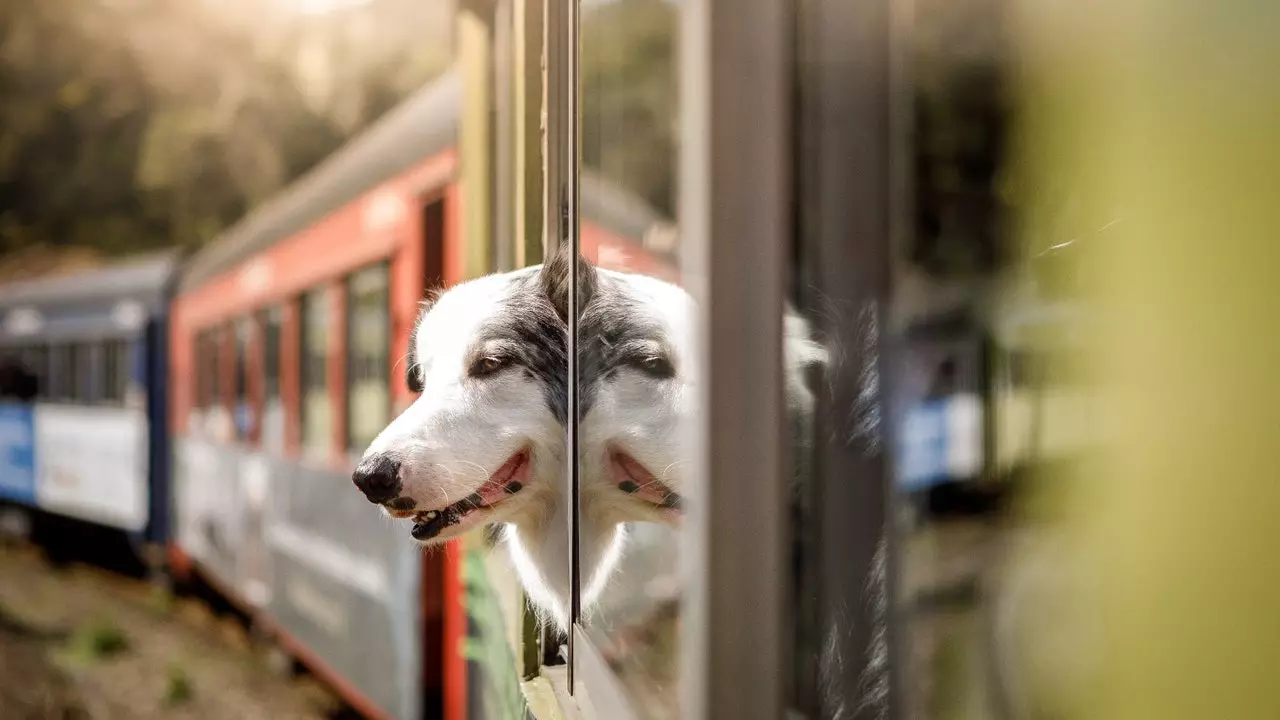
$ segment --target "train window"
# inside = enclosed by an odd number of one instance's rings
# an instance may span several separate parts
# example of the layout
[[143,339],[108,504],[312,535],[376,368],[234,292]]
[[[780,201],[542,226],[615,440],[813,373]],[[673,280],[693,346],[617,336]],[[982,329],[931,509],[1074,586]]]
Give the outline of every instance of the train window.
[[36,383],[36,399],[44,399],[48,397],[48,385],[49,381],[48,370],[48,347],[44,345],[29,346],[23,350],[23,363],[28,372],[34,376]]
[[101,360],[102,394],[102,400],[104,404],[118,405],[123,403],[130,372],[129,361],[129,342],[121,339],[109,339],[102,344],[100,355]]
[[281,397],[281,338],[283,313],[282,308],[275,306],[259,312],[258,320],[262,335],[262,372],[263,384],[262,439],[263,447],[270,451],[279,452],[283,450],[284,436],[284,412]]
[[[690,467],[682,439],[689,406],[679,399],[691,391],[692,350],[679,330],[694,320],[685,290],[674,284],[656,292],[662,303],[630,305],[634,313],[624,327],[608,327],[597,321],[616,308],[619,296],[599,295],[584,305],[577,334],[577,383],[593,386],[594,401],[579,408],[579,500],[583,521],[578,525],[579,601],[583,610],[581,643],[574,648],[575,674],[618,686],[635,716],[677,717],[681,592],[677,562],[680,537],[676,528]],[[677,152],[678,80],[675,67],[681,5],[657,0],[621,0],[617,2],[583,4],[580,19],[581,174],[577,221],[582,257],[602,268],[672,279],[679,276],[677,231],[663,236],[671,242],[655,243],[659,228],[675,228]],[[601,511],[597,505],[622,508],[621,519],[627,521],[626,549],[606,584],[593,583],[599,562],[621,538],[621,525],[589,526],[585,520]],[[600,707],[601,717],[613,717],[624,710]],[[611,694],[589,690],[594,703]]]
[[255,413],[249,386],[249,354],[253,331],[253,321],[249,318],[240,318],[233,323],[234,363],[233,375],[234,389],[233,408],[236,440],[244,442],[252,438],[255,421]]
[[93,371],[91,348],[88,343],[78,342],[68,345],[68,358],[67,367],[69,374],[67,386],[68,390],[65,399],[70,402],[81,404],[90,402]]
[[72,389],[71,374],[69,359],[69,346],[65,344],[56,344],[50,346],[50,380],[48,398],[56,402],[63,402],[67,400]]
[[204,408],[211,409],[220,406],[222,402],[222,390],[223,386],[221,369],[222,345],[220,341],[220,330],[216,328],[211,328],[204,333],[204,346],[202,356],[206,364],[204,375],[207,379],[207,393],[204,398]]
[[192,352],[192,366],[194,370],[190,380],[193,390],[193,407],[200,410],[208,405],[209,379],[207,373],[208,365],[205,357],[206,343],[206,331],[199,331],[194,334],[194,338],[191,346]]
[[347,445],[349,450],[360,454],[372,442],[389,421],[390,407],[389,357],[390,353],[388,293],[388,266],[384,263],[355,273],[347,279],[347,386]]
[[303,449],[307,454],[322,457],[328,453],[332,442],[333,402],[329,389],[328,372],[330,349],[329,329],[331,324],[329,314],[329,293],[325,287],[307,293],[302,297],[301,308],[301,437]]

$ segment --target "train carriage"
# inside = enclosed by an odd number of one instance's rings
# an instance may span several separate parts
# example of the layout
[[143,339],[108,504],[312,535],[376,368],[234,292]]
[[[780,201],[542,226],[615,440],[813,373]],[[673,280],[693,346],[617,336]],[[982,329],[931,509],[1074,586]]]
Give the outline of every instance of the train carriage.
[[89,525],[112,530],[127,539],[138,557],[158,569],[164,556],[148,551],[161,549],[169,536],[168,434],[165,422],[168,378],[166,357],[168,300],[178,255],[166,253],[108,267],[45,280],[19,282],[0,288],[0,353],[5,356],[8,396],[1,411],[4,468],[0,472],[0,498],[50,519],[67,518]]

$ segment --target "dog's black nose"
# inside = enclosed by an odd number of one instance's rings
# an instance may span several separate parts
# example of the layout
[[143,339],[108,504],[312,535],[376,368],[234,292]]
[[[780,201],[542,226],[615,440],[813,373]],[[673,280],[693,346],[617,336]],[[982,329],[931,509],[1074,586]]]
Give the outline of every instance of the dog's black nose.
[[384,453],[363,458],[353,473],[352,478],[355,485],[371,503],[382,504],[399,496],[401,487],[399,476],[400,463]]

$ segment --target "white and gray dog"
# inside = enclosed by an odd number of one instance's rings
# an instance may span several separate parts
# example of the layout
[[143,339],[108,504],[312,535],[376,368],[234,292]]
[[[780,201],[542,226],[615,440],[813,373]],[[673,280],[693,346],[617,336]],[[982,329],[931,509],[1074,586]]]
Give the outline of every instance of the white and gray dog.
[[[410,339],[406,381],[419,397],[372,442],[352,477],[359,490],[391,517],[412,520],[412,539],[425,546],[437,545],[480,527],[500,527],[514,565],[531,602],[561,631],[567,630],[569,594],[565,437],[568,383],[567,300],[570,257],[562,253],[545,264],[457,284],[424,305]],[[649,277],[595,268],[580,259],[579,273],[580,535],[579,548],[584,610],[595,604],[621,556],[627,522],[678,523],[689,489],[682,454],[681,432],[696,412],[694,326],[696,315],[692,297],[679,286]],[[788,311],[785,326],[788,404],[798,435],[806,436],[814,398],[804,379],[807,368],[827,361],[826,349],[811,340],[805,320]],[[833,698],[825,717],[842,717],[841,702]],[[822,671],[829,674],[840,653],[832,649]],[[884,647],[876,647],[871,665],[882,664]],[[824,632],[838,641],[838,626]]]

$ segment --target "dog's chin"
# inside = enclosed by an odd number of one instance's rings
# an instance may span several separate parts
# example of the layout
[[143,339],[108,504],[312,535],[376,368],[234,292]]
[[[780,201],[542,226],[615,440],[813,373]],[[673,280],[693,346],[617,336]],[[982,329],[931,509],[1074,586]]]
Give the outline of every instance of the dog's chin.
[[660,480],[630,453],[619,447],[613,447],[608,454],[608,464],[609,476],[615,488],[625,496],[625,501],[633,520],[655,522],[678,526],[684,511],[684,498],[666,482]]
[[514,454],[482,484],[461,500],[448,505],[424,510],[403,511],[384,508],[389,516],[399,519],[412,519],[411,538],[422,546],[438,545],[461,536],[478,527],[497,522],[504,522],[516,515],[527,502],[532,476],[533,457],[530,448],[524,448]]

